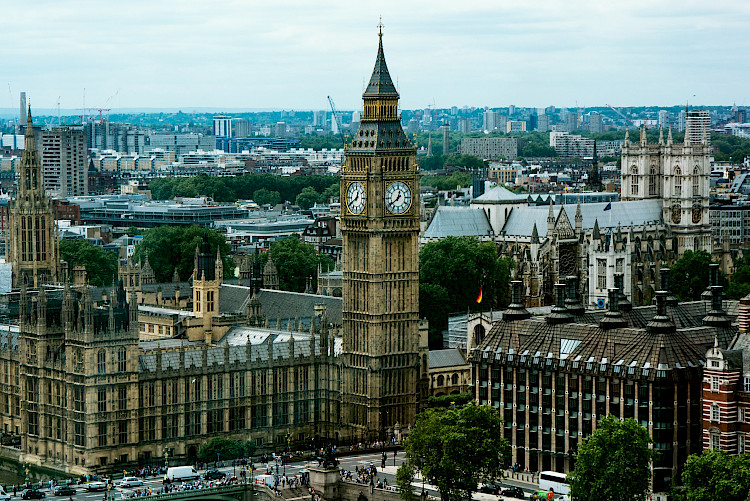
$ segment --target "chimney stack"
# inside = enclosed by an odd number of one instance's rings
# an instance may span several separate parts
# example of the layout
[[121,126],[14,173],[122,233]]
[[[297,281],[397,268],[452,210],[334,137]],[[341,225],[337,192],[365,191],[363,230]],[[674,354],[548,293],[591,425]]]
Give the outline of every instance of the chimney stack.
[[570,313],[576,316],[582,316],[585,312],[585,308],[578,298],[578,276],[568,276],[566,279],[567,296],[565,300],[565,306]]
[[615,328],[627,327],[627,321],[623,316],[619,306],[619,289],[615,288],[608,289],[608,296],[609,308],[604,317],[599,321],[599,327],[604,330]]
[[518,280],[511,282],[511,302],[506,310],[502,313],[502,321],[510,321],[526,319],[532,315],[524,308],[522,293],[523,287],[523,282]]
[[565,293],[566,285],[563,283],[558,283],[554,285],[555,290],[556,304],[549,315],[545,319],[548,324],[558,324],[569,323],[574,320],[574,316],[569,312],[565,306]]

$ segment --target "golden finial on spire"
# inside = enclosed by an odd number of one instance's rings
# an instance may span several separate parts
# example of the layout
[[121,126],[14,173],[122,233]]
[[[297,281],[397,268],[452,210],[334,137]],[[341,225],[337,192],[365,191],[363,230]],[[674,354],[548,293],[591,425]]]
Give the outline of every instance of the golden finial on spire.
[[379,30],[379,36],[382,37],[382,29],[384,26],[382,22],[382,15],[380,15],[379,18],[379,22],[378,26]]

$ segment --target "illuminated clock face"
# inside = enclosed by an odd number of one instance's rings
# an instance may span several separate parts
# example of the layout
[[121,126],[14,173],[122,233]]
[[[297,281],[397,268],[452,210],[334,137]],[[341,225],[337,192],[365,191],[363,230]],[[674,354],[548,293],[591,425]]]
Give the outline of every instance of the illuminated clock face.
[[358,182],[352,182],[347,189],[347,197],[346,195],[347,206],[350,212],[354,214],[360,214],[364,211],[366,200],[366,195],[365,190],[362,184]]
[[403,214],[408,211],[411,206],[412,200],[412,196],[410,188],[404,182],[398,181],[389,185],[386,190],[385,197],[386,207],[392,214],[399,215]]

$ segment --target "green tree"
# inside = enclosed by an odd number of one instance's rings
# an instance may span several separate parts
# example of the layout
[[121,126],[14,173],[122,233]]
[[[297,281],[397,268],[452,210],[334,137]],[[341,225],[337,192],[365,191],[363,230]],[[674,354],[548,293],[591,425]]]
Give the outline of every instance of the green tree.
[[729,281],[727,288],[727,297],[734,299],[739,299],[750,294],[750,253],[746,253],[743,257],[735,261],[735,267],[731,281]]
[[[269,251],[278,272],[280,287],[283,290],[298,292],[304,292],[308,279],[312,280],[313,288],[317,283],[317,277],[318,263],[324,269],[333,269],[334,264],[330,256],[316,254],[313,246],[301,240],[300,235],[296,234],[272,243]],[[268,253],[264,253],[259,258],[261,266],[265,266],[268,258]]]
[[264,205],[268,204],[274,206],[281,202],[281,197],[279,191],[271,191],[265,188],[261,188],[253,192],[252,198],[256,203],[260,205]]
[[255,451],[256,447],[254,441],[249,441],[245,442],[238,440],[220,437],[215,437],[201,447],[197,457],[202,461],[209,462],[220,460],[228,460],[241,458],[252,455]]
[[[427,243],[420,251],[420,315],[430,320],[431,330],[433,324],[440,329],[447,327],[447,312],[466,311],[468,307],[474,311],[503,307],[508,304],[510,272],[512,265],[512,259],[499,257],[493,243],[480,241],[474,237],[465,236],[461,237],[450,237],[434,242]],[[482,304],[475,303],[482,287]],[[433,349],[439,347],[431,343]]]
[[502,436],[502,420],[497,411],[486,405],[478,406],[471,403],[457,408],[428,408],[419,415],[415,425],[405,442],[405,463],[398,470],[404,469],[398,483],[403,498],[411,492],[406,487],[410,469],[419,471],[428,482],[438,488],[442,501],[470,499],[481,481],[490,481],[502,478],[503,471],[510,464],[510,446]]
[[740,456],[730,457],[722,450],[706,450],[702,454],[689,456],[684,466],[681,478],[683,487],[678,497],[681,501],[745,501],[750,500],[750,455],[746,454]]
[[431,396],[428,399],[428,407],[445,407],[465,405],[474,400],[474,395],[470,393],[461,393],[457,394],[445,395],[437,397]]
[[321,196],[322,203],[328,203],[333,198],[340,198],[340,184],[341,183],[337,182],[324,190]]
[[111,285],[117,276],[118,266],[118,255],[114,252],[108,252],[101,248],[92,244],[84,239],[63,239],[60,243],[59,247],[61,259],[68,263],[70,272],[76,266],[85,266],[87,273],[87,279],[90,285],[103,286]]
[[224,266],[224,276],[229,277],[233,276],[235,264],[229,254],[231,249],[223,234],[211,229],[207,229],[194,225],[189,226],[163,226],[147,230],[142,241],[136,246],[133,260],[137,261],[142,259],[146,251],[157,282],[168,282],[172,280],[173,274],[176,268],[181,279],[186,280],[192,275],[193,271],[196,248],[202,240],[203,234],[206,233],[213,253],[219,248]]
[[321,201],[321,196],[314,188],[310,187],[305,187],[296,198],[295,202],[301,209],[306,210],[313,206],[316,202],[317,203]]
[[648,447],[652,441],[647,430],[631,417],[622,421],[612,415],[608,415],[597,424],[596,430],[578,446],[575,468],[568,476],[571,499],[592,501],[641,501],[646,498],[650,486],[651,466],[655,452]]
[[670,281],[669,286],[672,293],[681,301],[699,300],[701,295],[710,284],[709,267],[708,265],[713,262],[711,256],[705,251],[698,251],[686,250],[681,258],[674,263],[670,268]]

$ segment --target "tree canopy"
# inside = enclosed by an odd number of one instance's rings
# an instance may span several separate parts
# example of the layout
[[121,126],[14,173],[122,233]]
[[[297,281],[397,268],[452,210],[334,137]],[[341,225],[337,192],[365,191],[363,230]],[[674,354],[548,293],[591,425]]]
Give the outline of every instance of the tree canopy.
[[728,284],[726,297],[733,299],[739,299],[749,294],[750,294],[750,253],[745,253],[742,258],[735,261],[734,272]]
[[745,501],[750,500],[750,455],[746,454],[738,456],[730,457],[722,450],[706,450],[702,454],[689,456],[684,466],[681,478],[683,486],[676,498],[681,501]]
[[404,448],[406,460],[397,473],[397,481],[402,497],[411,496],[411,483],[415,470],[420,471],[424,479],[438,488],[442,501],[470,499],[481,481],[489,481],[502,478],[503,471],[510,464],[510,446],[502,436],[502,420],[497,411],[486,405],[479,406],[471,403],[457,408],[428,408],[419,415],[414,427],[406,439]]
[[622,421],[612,415],[608,415],[599,422],[595,431],[578,446],[575,468],[568,476],[571,499],[592,501],[641,501],[646,499],[650,487],[651,467],[655,452],[648,447],[652,441],[647,430],[631,417]]
[[256,451],[256,444],[252,441],[244,441],[220,437],[215,437],[201,447],[197,458],[205,462],[229,460],[250,456]]
[[705,251],[698,251],[686,250],[681,258],[674,263],[670,268],[670,290],[678,300],[682,301],[699,300],[701,295],[710,285],[709,264],[713,262],[711,256]]
[[[287,291],[304,292],[308,279],[312,280],[314,288],[317,283],[317,277],[318,263],[325,270],[334,268],[334,263],[330,256],[316,254],[314,247],[310,244],[302,241],[300,235],[296,234],[272,243],[269,252],[278,271],[280,288]],[[268,252],[258,256],[261,267],[265,266],[268,258]]]
[[441,175],[425,175],[422,179],[422,185],[425,186],[435,187],[439,190],[454,190],[457,186],[466,187],[471,186],[472,182],[472,175],[469,173],[460,171],[456,171],[449,176]]
[[202,240],[203,234],[206,233],[213,253],[219,248],[223,260],[225,277],[233,276],[235,265],[229,254],[231,249],[223,234],[211,229],[207,229],[194,225],[189,226],[163,226],[151,229],[145,231],[142,241],[137,245],[134,255],[134,261],[141,260],[147,250],[149,263],[154,271],[156,282],[168,282],[172,280],[174,270],[177,269],[180,278],[185,281],[192,275],[193,271],[196,248]]
[[260,195],[276,192],[279,198],[277,202],[288,201],[293,202],[306,186],[314,189],[316,193],[322,193],[328,188],[338,182],[338,177],[317,175],[305,176],[278,176],[270,174],[247,174],[235,177],[217,177],[201,174],[196,176],[175,178],[169,177],[153,179],[148,185],[154,199],[161,200],[182,197],[208,196],[219,202],[234,202],[239,199],[253,199],[259,203],[271,203],[270,201],[258,202],[256,195],[260,190],[265,189]]
[[106,251],[100,247],[94,245],[84,239],[63,239],[60,243],[59,249],[61,259],[68,262],[70,273],[75,266],[85,266],[87,273],[87,279],[89,284],[97,286],[104,286],[111,285],[117,276],[118,266],[118,257],[116,253]]
[[[431,337],[430,347],[434,349],[442,346],[440,336],[441,331],[447,328],[448,313],[468,310],[477,311],[503,307],[508,304],[510,274],[512,259],[505,257],[499,257],[492,242],[482,242],[471,236],[457,237],[452,236],[435,242],[428,243],[420,250],[420,315],[429,321]],[[476,300],[482,287],[482,302],[478,304]]]

